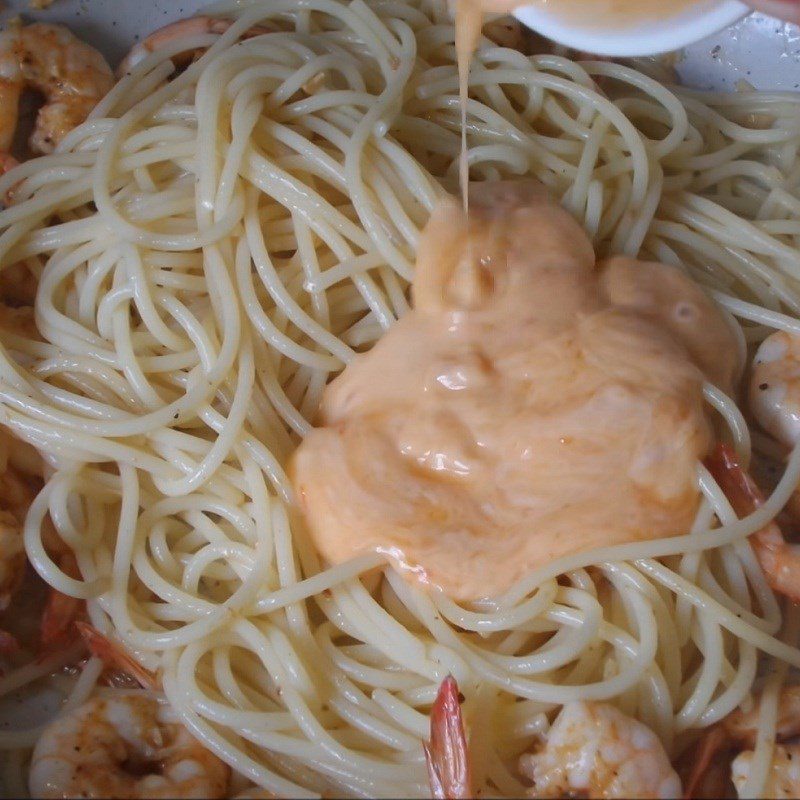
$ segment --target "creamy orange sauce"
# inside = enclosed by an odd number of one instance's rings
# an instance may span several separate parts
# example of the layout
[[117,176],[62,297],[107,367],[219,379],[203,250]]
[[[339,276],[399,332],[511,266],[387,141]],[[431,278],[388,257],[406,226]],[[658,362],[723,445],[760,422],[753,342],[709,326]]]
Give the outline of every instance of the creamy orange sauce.
[[714,434],[701,397],[704,378],[730,391],[738,368],[735,338],[722,314],[698,286],[673,267],[616,257],[596,265],[592,247],[579,225],[534,182],[477,184],[469,217],[453,199],[435,210],[419,245],[413,311],[399,321],[369,353],[360,356],[325,390],[318,426],[298,448],[291,469],[296,495],[317,549],[334,564],[376,549],[459,600],[500,594],[526,573],[561,556],[599,546],[686,533],[699,501],[695,478],[696,462],[708,452]]
[[459,179],[464,211],[468,213],[469,199],[467,188],[469,179],[467,128],[467,111],[469,76],[471,62],[480,40],[485,13],[510,13],[521,4],[520,0],[452,0],[455,4],[454,14],[455,26],[455,42],[459,87],[459,98],[461,121],[461,148],[459,162]]

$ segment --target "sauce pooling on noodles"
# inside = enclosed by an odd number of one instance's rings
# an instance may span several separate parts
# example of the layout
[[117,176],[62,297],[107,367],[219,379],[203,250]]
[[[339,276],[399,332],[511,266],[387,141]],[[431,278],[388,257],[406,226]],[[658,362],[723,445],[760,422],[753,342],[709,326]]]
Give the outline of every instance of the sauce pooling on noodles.
[[457,202],[447,201],[434,213],[420,243],[412,312],[399,321],[369,353],[360,356],[325,390],[319,422],[297,451],[292,468],[296,493],[318,550],[334,564],[367,551],[380,549],[457,600],[499,594],[527,572],[564,555],[594,547],[685,533],[690,527],[699,501],[695,475],[697,460],[708,452],[713,436],[701,394],[704,379],[730,391],[739,365],[734,337],[724,317],[702,290],[676,268],[618,257],[596,265],[593,248],[578,224],[534,183],[481,185],[467,217]]

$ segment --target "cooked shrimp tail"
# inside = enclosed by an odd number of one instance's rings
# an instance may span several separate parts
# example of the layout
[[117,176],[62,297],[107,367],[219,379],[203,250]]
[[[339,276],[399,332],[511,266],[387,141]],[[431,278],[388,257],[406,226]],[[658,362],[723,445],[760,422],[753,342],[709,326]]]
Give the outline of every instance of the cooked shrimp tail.
[[764,496],[753,480],[741,466],[738,457],[732,447],[724,443],[718,443],[711,455],[706,459],[705,464],[721,488],[739,517],[751,514],[764,503]]
[[[77,630],[73,624],[84,607],[84,601],[64,594],[51,587],[44,610],[40,626],[40,654],[47,654],[68,643],[77,636]],[[71,577],[80,578],[78,567],[74,557],[70,552],[60,557],[59,564],[62,570]]]
[[533,782],[533,797],[541,798],[590,797],[611,800],[623,798],[673,798],[681,796],[681,783],[659,738],[650,728],[605,702],[575,701],[564,705],[550,728],[543,748],[520,758],[519,771]]
[[[734,711],[707,732],[692,751],[692,762],[685,788],[684,799],[691,800],[695,798],[721,796],[720,781],[716,780],[716,773],[723,769],[726,782],[730,772],[730,754],[731,750],[747,751],[755,747],[761,703],[756,703],[754,707],[746,713],[738,709]],[[800,735],[800,685],[791,685],[783,688],[779,699],[776,738],[779,743]]]
[[119,645],[111,641],[92,626],[86,623],[78,621],[75,625],[91,653],[96,657],[102,660],[107,667],[125,672],[135,679],[142,688],[151,689],[159,688],[156,676],[142,666]]
[[468,749],[459,700],[459,689],[453,676],[448,676],[441,684],[431,711],[431,736],[429,742],[423,744],[425,753],[432,796],[438,800],[456,800],[473,797]]
[[715,727],[708,732],[695,747],[695,759],[685,782],[683,800],[692,800],[700,796],[700,788],[704,786],[713,767],[717,756],[729,746],[729,737],[727,731],[721,727]]
[[[752,535],[751,541],[758,560],[772,589],[786,596],[794,602],[800,602],[800,557],[785,540],[779,526],[773,521]],[[760,490],[753,480],[741,466],[735,453],[728,445],[720,443],[705,463],[739,517],[751,514],[765,502]]]

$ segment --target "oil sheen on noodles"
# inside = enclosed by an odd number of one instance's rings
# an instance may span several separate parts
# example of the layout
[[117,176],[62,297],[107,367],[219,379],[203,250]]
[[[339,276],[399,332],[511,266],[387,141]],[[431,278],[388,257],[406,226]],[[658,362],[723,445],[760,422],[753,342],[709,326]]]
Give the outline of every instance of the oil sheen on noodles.
[[[161,671],[165,695],[190,730],[232,766],[281,797],[327,791],[365,796],[428,796],[421,741],[428,733],[427,713],[441,679],[452,672],[466,697],[464,713],[471,730],[476,787],[518,797],[525,789],[507,767],[548,725],[546,713],[572,698],[609,699],[653,728],[673,756],[748,696],[761,654],[800,667],[800,651],[785,643],[781,606],[767,585],[746,537],[777,513],[800,479],[800,451],[791,455],[774,495],[755,515],[738,522],[719,488],[698,464],[703,503],[687,535],[583,553],[550,565],[499,598],[466,607],[422,590],[371,555],[325,570],[293,517],[284,465],[311,420],[326,382],[404,313],[418,234],[443,188],[458,190],[460,119],[453,24],[443,1],[248,0],[213,7],[238,20],[224,35],[185,40],[144,59],[55,154],[29,163],[0,183],[2,193],[24,177],[0,222],[0,264],[25,260],[42,275],[35,314],[44,342],[6,328],[0,353],[2,421],[46,454],[53,472],[29,514],[24,536],[30,560],[48,583],[87,600],[93,625],[120,637],[148,668]],[[777,328],[800,332],[800,164],[800,101],[792,95],[743,93],[705,96],[666,85],[628,67],[542,55],[529,57],[483,39],[469,75],[468,158],[472,180],[532,175],[544,182],[585,227],[600,254],[625,253],[682,265],[736,318],[743,348]],[[749,429],[733,400],[709,388],[705,396],[729,428],[743,459],[778,446]],[[41,523],[48,510],[62,538],[75,549],[82,580],[61,573],[41,546]],[[191,46],[208,52],[169,83],[170,56]],[[233,43],[256,22],[284,31]],[[100,670],[94,666],[71,691],[81,700]],[[0,680],[3,693],[27,679],[12,674]],[[1,746],[13,749],[26,740],[2,733]]]

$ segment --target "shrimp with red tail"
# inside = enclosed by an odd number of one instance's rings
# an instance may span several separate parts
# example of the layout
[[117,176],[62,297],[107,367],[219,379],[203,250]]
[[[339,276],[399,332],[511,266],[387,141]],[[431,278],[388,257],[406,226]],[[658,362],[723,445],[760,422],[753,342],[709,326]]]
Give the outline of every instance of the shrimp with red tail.
[[457,682],[452,676],[448,676],[441,684],[431,711],[430,721],[431,731],[430,740],[423,744],[426,760],[432,796],[438,800],[459,800],[475,797],[472,787],[468,748],[460,705],[459,692]]
[[[795,602],[800,602],[800,556],[784,538],[782,531],[776,522],[772,521],[751,536],[750,540],[757,558],[772,589]],[[733,449],[728,445],[720,443],[704,463],[725,494],[734,510],[741,518],[751,514],[764,504],[764,496],[754,481],[741,465]]]

